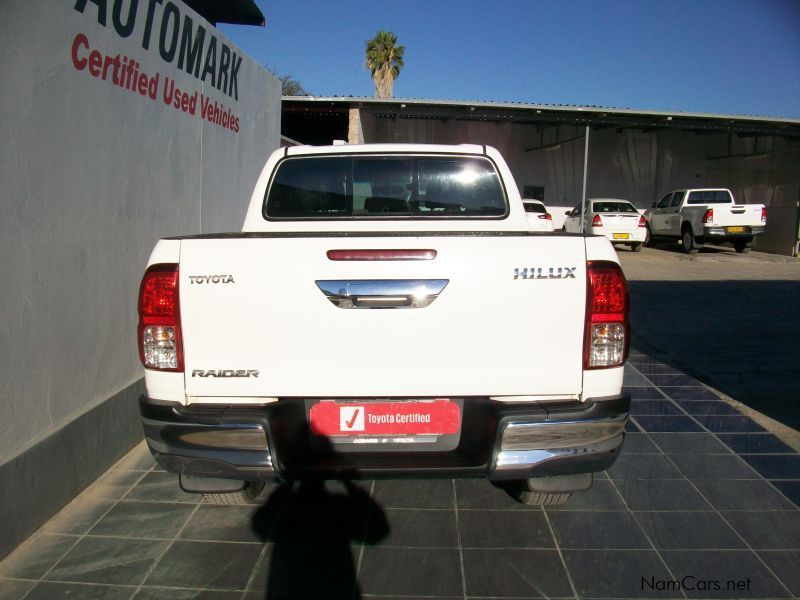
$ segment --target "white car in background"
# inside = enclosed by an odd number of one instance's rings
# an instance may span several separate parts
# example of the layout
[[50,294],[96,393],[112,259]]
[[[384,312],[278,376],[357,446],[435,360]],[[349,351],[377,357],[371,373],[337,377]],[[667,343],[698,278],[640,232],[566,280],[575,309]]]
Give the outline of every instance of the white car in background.
[[541,201],[529,199],[522,200],[530,231],[535,231],[550,232],[554,231],[552,216]]
[[[636,208],[633,204],[626,200],[609,198],[588,199],[584,219],[583,233],[588,233],[605,236],[614,244],[623,244],[629,246],[633,252],[639,252],[646,239],[647,233],[647,222],[645,218]],[[580,224],[581,216],[581,205],[579,204],[567,213],[564,225],[564,232],[582,233]]]

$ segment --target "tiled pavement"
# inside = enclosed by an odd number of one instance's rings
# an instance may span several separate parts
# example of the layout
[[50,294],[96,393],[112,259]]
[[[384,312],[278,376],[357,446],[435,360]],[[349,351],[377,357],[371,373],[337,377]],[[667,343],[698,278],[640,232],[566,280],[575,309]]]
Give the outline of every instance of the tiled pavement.
[[633,398],[632,417],[623,453],[613,468],[597,477],[591,491],[575,495],[566,505],[544,509],[522,506],[485,481],[366,481],[348,489],[337,483],[324,488],[271,486],[261,505],[217,507],[179,490],[175,477],[157,468],[141,444],[0,565],[0,598],[129,598],[146,599],[310,598],[788,598],[800,596],[800,455],[693,379],[636,352],[632,355],[625,383]]

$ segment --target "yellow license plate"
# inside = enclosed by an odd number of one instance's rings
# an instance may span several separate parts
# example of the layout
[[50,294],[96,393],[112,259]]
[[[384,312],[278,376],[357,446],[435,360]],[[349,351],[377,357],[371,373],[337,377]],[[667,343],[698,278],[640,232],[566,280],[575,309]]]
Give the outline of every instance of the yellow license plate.
[[613,239],[629,239],[630,235],[626,233],[613,233]]
[[737,226],[733,227],[727,227],[727,232],[730,233],[741,233],[745,231],[745,228],[741,226]]

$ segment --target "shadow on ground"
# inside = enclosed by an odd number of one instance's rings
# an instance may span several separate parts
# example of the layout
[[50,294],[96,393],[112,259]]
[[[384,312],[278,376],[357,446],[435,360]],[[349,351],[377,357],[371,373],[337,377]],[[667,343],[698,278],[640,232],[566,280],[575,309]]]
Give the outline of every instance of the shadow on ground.
[[[800,359],[797,354],[800,337],[800,281],[630,281],[632,340],[635,347],[719,390],[754,409],[794,429],[800,429]],[[686,385],[677,379],[673,382],[663,379],[658,385]]]
[[[712,255],[717,254],[730,254],[735,255],[737,254],[733,246],[713,246],[705,245],[697,251],[700,254],[708,254]],[[655,246],[658,250],[664,251],[672,253],[685,255],[685,253],[682,246],[676,242],[674,243],[660,243]]]
[[[269,543],[265,563],[266,571],[263,581],[254,583],[256,590],[262,582],[267,598],[336,598],[359,599],[361,595],[357,580],[357,564],[359,544],[375,544],[387,536],[389,527],[383,510],[362,487],[350,482],[305,481],[297,483],[284,483],[272,492],[265,504],[253,514],[251,523],[254,531],[262,541]],[[339,483],[341,494],[330,486]]]

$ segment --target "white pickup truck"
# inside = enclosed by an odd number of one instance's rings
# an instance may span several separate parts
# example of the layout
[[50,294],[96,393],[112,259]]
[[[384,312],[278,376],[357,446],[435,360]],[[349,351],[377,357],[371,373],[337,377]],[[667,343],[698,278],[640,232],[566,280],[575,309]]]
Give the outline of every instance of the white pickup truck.
[[148,392],[139,401],[147,443],[160,465],[179,475],[182,488],[224,503],[242,502],[258,493],[266,481],[316,478],[483,477],[506,486],[521,502],[562,503],[572,492],[590,487],[593,473],[608,468],[621,450],[630,402],[621,389],[629,338],[627,283],[611,245],[605,237],[530,232],[517,187],[501,155],[491,147],[389,144],[286,148],[271,154],[255,187],[242,232],[161,239],[153,251],[140,288],[138,342]]
[[644,213],[648,223],[648,246],[658,241],[669,241],[680,240],[684,252],[695,253],[706,243],[720,243],[731,242],[738,253],[748,252],[754,236],[762,234],[766,227],[766,209],[763,204],[737,205],[730,190],[726,189],[683,189],[670,192]]

